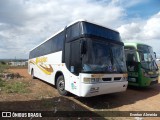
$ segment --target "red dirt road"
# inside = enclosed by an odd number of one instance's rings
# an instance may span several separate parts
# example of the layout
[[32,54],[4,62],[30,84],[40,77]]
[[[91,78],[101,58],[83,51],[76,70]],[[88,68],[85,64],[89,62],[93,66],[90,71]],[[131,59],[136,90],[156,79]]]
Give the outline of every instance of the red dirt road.
[[[15,109],[24,110],[31,110],[29,109],[35,110],[39,109],[44,110],[53,110],[55,106],[54,104],[53,106],[53,100],[58,101],[63,101],[68,104],[57,104],[57,108],[67,110],[71,108],[73,109],[76,105],[78,110],[84,109],[87,110],[96,111],[98,110],[103,111],[107,110],[120,111],[160,111],[160,80],[159,78],[159,83],[157,85],[146,88],[141,89],[137,88],[133,88],[129,87],[126,92],[103,95],[89,98],[82,98],[72,95],[65,97],[60,96],[54,86],[48,84],[38,79],[32,80],[30,75],[28,74],[27,69],[10,69],[10,72],[18,73],[22,76],[24,76],[24,77],[21,81],[28,81],[30,84],[30,88],[31,92],[27,94],[1,94],[0,99],[0,109],[11,110]],[[22,102],[23,108],[22,106],[18,106],[16,101]],[[28,105],[24,103],[28,100]],[[12,107],[8,105],[12,104],[14,104]],[[145,120],[148,119],[148,120],[151,118],[145,118]],[[134,118],[127,118],[130,119],[136,119]],[[157,120],[159,119],[157,118],[153,118]]]

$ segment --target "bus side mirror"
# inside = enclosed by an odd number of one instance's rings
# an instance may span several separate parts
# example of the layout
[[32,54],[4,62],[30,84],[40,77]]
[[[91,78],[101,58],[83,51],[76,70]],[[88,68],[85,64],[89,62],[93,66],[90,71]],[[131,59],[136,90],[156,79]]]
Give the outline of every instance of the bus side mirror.
[[80,50],[81,48],[81,54],[86,54],[87,50],[87,48],[86,41],[81,41]]
[[155,57],[156,59],[156,52],[154,52]]

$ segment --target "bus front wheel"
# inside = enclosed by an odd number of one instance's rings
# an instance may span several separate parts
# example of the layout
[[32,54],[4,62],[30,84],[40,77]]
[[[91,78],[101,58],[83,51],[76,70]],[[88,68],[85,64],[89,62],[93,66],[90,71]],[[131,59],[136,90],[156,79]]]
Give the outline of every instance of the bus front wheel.
[[67,95],[68,92],[65,90],[65,81],[63,75],[62,75],[58,77],[56,84],[57,89],[60,95],[65,95],[63,96]]

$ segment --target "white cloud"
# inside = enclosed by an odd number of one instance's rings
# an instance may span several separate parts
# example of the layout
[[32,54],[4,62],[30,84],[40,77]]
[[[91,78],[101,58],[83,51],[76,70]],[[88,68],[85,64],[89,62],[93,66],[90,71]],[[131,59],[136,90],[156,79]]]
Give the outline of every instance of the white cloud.
[[159,25],[160,21],[160,12],[158,12],[158,13],[154,15],[147,20],[143,20],[135,23],[134,22],[127,24],[121,25],[118,29],[118,30],[121,34],[123,40],[137,40],[135,39],[142,40],[146,40],[159,39],[160,37],[160,23]]
[[122,25],[118,28],[118,30],[121,34],[122,40],[125,41],[133,41],[145,43],[152,46],[153,48],[157,53],[158,57],[160,57],[160,23],[159,25],[160,21],[160,12],[158,12],[158,13],[150,17],[149,19],[140,21],[135,23],[131,23]]
[[144,25],[143,33],[146,38],[153,39],[159,39],[160,37],[160,12],[150,18],[147,22],[145,26]]
[[135,21],[127,24],[125,24],[126,22],[123,18],[127,16],[126,13],[126,9],[137,4],[144,2],[144,0],[141,1],[137,0],[132,1],[124,0],[80,0],[76,1],[72,0],[23,0],[0,0],[0,41],[1,39],[0,46],[0,58],[15,58],[15,56],[18,58],[28,58],[28,54],[29,50],[38,44],[43,41],[54,33],[65,27],[69,23],[77,19],[84,19],[98,23],[108,27],[114,28],[118,28],[120,31],[123,39],[129,39],[127,40],[135,39],[139,39],[144,40],[145,38],[150,39],[158,39],[160,36],[158,29],[159,29],[159,19],[160,13],[156,14],[146,21],[143,20],[140,22]]
[[139,32],[141,32],[141,28],[142,30],[140,23],[129,23],[131,24],[126,24],[119,27],[118,30],[121,34],[122,38],[122,40],[128,40],[133,39],[131,40],[137,39],[138,36],[139,38]]
[[109,2],[105,5],[95,1],[79,0],[80,1],[68,0],[55,1],[51,0],[19,0],[0,0],[0,37],[1,41],[1,45],[3,50],[8,50],[7,57],[5,52],[0,51],[0,58],[13,58],[17,55],[17,58],[27,58],[29,50],[38,44],[43,41],[54,33],[63,28],[68,24],[73,21],[80,18],[84,19],[108,26],[113,28],[119,25],[122,18],[125,15],[123,7],[112,4]]

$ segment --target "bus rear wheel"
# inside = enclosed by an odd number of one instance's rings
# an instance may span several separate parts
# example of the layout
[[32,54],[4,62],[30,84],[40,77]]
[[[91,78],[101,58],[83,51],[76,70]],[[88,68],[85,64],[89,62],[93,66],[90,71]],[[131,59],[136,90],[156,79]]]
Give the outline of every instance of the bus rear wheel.
[[31,72],[32,79],[35,79],[34,72],[33,68]]
[[60,95],[63,95],[65,96],[69,93],[65,90],[65,81],[63,75],[62,75],[58,77],[56,84],[57,89]]

